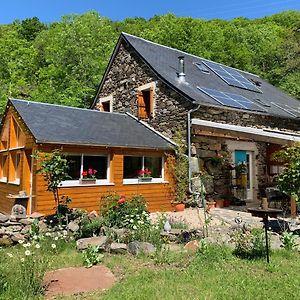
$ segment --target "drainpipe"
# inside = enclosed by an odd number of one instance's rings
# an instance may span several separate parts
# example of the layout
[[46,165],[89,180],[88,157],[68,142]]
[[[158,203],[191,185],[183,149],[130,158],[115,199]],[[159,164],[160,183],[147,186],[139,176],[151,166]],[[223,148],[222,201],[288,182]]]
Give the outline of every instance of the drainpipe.
[[187,118],[187,122],[188,122],[187,126],[187,130],[188,140],[187,138],[188,143],[187,148],[188,146],[188,183],[189,193],[194,194],[194,191],[192,191],[191,180],[192,173],[191,170],[191,113],[195,112],[196,111],[200,108],[200,105],[197,106],[197,107],[188,111]]

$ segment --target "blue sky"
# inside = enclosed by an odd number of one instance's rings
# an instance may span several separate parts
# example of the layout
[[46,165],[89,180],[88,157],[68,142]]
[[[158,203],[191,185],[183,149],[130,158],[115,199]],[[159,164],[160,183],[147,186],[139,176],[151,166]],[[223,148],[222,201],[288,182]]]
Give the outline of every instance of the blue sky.
[[300,0],[201,0],[124,0],[43,0],[1,0],[0,13],[0,24],[10,23],[16,19],[23,19],[36,16],[43,22],[50,22],[60,20],[61,16],[69,14],[80,14],[92,10],[98,11],[100,15],[108,17],[113,20],[122,20],[127,17],[143,17],[147,19],[155,15],[159,15],[171,12],[178,16],[190,16],[196,18],[213,19],[211,18],[231,19],[235,17],[242,16],[253,19],[280,12],[286,10],[300,10]]

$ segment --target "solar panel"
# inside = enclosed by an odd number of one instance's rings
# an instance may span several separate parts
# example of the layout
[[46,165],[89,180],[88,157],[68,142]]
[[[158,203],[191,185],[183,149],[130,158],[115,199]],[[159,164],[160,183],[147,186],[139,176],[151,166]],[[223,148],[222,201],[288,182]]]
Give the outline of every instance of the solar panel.
[[198,89],[206,94],[215,100],[222,105],[236,108],[249,110],[254,111],[259,111],[263,112],[267,111],[264,108],[245,97],[240,95],[231,93],[218,91],[213,89],[201,87],[197,87]]
[[258,88],[242,75],[237,71],[228,67],[212,62],[207,61],[203,61],[203,63],[207,66],[222,79],[229,85],[257,92],[261,92]]
[[294,107],[286,105],[280,104],[279,104],[272,102],[272,104],[273,104],[277,107],[281,109],[294,117],[299,118],[300,118],[300,108],[298,107]]
[[195,63],[196,67],[203,73],[208,74],[210,73],[209,69],[202,63]]

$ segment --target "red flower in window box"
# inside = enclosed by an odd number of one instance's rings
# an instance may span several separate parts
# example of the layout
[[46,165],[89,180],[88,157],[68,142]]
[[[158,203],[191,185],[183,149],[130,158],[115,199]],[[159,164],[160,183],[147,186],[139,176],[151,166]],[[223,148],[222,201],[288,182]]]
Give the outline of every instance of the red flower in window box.
[[125,199],[124,198],[120,198],[122,199],[118,200],[118,204],[121,204],[125,202]]

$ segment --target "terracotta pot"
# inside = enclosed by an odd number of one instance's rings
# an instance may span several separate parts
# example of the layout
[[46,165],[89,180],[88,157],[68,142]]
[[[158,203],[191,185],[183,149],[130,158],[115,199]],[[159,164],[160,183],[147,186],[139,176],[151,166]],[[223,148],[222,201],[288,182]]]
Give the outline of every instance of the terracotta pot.
[[206,204],[206,211],[208,212],[217,206],[215,206],[216,204],[216,202],[212,201],[208,202]]
[[185,207],[185,204],[181,203],[177,204],[175,206],[175,211],[179,212],[180,211],[184,211]]
[[232,202],[228,199],[224,199],[224,207],[229,207],[231,203]]
[[216,202],[215,207],[218,208],[223,208],[224,206],[224,200],[222,199],[218,199],[220,200],[216,200]]

